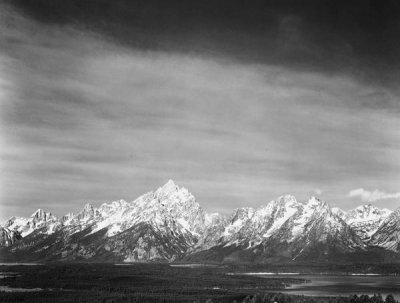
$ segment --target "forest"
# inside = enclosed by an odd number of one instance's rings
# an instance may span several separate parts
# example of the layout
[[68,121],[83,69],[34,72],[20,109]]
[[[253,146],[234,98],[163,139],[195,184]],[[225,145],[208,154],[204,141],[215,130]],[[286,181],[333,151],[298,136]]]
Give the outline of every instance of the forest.
[[382,297],[378,294],[373,296],[361,295],[354,295],[346,297],[312,297],[283,294],[278,291],[293,283],[307,283],[307,280],[296,278],[264,278],[255,276],[235,275],[226,274],[236,269],[228,265],[190,266],[171,266],[167,264],[135,264],[129,266],[109,264],[71,263],[50,263],[45,265],[29,266],[0,266],[0,273],[9,273],[0,280],[0,285],[16,288],[33,289],[42,289],[38,291],[14,292],[0,291],[0,302],[135,302],[238,302],[305,303],[395,303],[393,296]]

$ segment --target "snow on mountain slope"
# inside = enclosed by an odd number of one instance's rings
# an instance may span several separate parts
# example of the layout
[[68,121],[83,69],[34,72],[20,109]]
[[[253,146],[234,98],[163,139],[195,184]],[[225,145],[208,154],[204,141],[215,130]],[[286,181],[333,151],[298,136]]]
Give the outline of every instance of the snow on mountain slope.
[[291,195],[282,196],[257,209],[249,208],[238,208],[227,218],[216,213],[208,215],[196,201],[195,197],[185,188],[178,186],[170,180],[155,191],[146,193],[131,202],[120,200],[102,204],[97,208],[88,203],[76,214],[70,213],[58,219],[49,213],[39,210],[29,218],[10,218],[3,227],[0,239],[8,247],[2,250],[28,257],[32,259],[65,260],[134,261],[171,261],[194,255],[202,256],[203,260],[247,260],[261,262],[277,257],[289,258],[293,260],[315,259],[366,250],[369,244],[398,252],[399,228],[398,218],[388,210],[380,210],[371,206],[359,207],[347,213],[337,208],[332,208],[325,202],[313,197],[306,201],[299,202]]
[[30,234],[36,230],[46,227],[46,233],[50,233],[54,232],[59,224],[58,218],[46,211],[39,209],[32,214],[29,218],[13,217],[6,221],[4,227],[17,232],[23,237],[25,237]]
[[343,252],[351,252],[360,249],[365,249],[365,244],[344,221],[333,212],[327,203],[312,196],[308,202],[304,203],[302,208],[286,226],[288,232],[279,234],[281,241],[284,239],[291,244],[293,253],[296,253],[293,259],[297,259],[300,255],[305,253],[319,244],[320,250],[326,250],[326,254],[330,248]]
[[210,248],[218,243],[229,221],[223,216],[218,213],[214,213],[210,214],[205,214],[205,227],[203,232],[201,233],[197,243],[193,250],[194,251],[202,250]]
[[370,204],[361,206],[349,211],[342,217],[347,224],[366,242],[378,229],[383,222],[383,221],[393,212],[387,209],[380,209]]
[[[173,260],[194,248],[199,241],[207,242],[214,237],[218,237],[218,232],[223,229],[223,221],[218,214],[207,215],[187,189],[179,187],[171,180],[155,191],[143,195],[131,202],[120,200],[102,204],[98,209],[87,203],[79,214],[67,214],[57,221],[57,234],[51,235],[53,246],[45,251],[52,258],[61,258],[67,260],[78,258],[96,258],[100,255],[123,260],[137,261],[166,259]],[[17,248],[43,253],[41,246],[48,246],[47,240],[31,232],[25,242],[21,243]]]
[[294,214],[298,212],[301,207],[301,203],[297,202],[294,196],[287,195],[278,198],[277,200],[272,201],[265,206],[255,210],[251,208],[245,208],[237,209],[230,218],[229,223],[226,227],[222,235],[221,242],[224,246],[237,245],[246,245],[249,247],[259,244],[279,230]]
[[[146,247],[149,253],[149,258],[157,258],[161,256],[168,256],[169,261],[183,254],[188,250],[195,246],[207,229],[205,212],[196,201],[193,195],[185,188],[179,188],[174,182],[170,180],[163,186],[159,188],[154,192],[148,193],[140,197],[131,203],[128,208],[121,212],[116,213],[106,220],[111,223],[107,229],[114,231],[119,230],[123,231],[131,229],[136,231],[140,230],[141,235],[138,239],[143,250]],[[143,258],[146,254],[130,251],[128,260],[132,260],[136,258]],[[126,249],[118,245],[112,244],[113,239],[110,239],[108,245],[112,247],[117,247],[117,250]],[[126,239],[132,239],[132,235],[124,232]],[[108,236],[116,235],[118,233],[112,233],[108,232]],[[102,222],[97,228],[102,227],[104,223]],[[142,226],[139,230],[136,226]],[[119,239],[122,235],[116,237]]]
[[154,192],[150,192],[141,196],[132,202],[128,203],[122,200],[113,202],[110,204],[103,204],[97,211],[99,215],[94,217],[93,233],[104,228],[108,229],[107,236],[113,236],[130,228],[136,224],[144,222],[148,223],[160,230],[164,231],[169,230],[176,234],[187,233],[197,237],[205,231],[205,212],[195,200],[194,196],[185,188],[180,188],[170,179],[165,185],[159,188]]
[[400,252],[400,207],[393,212],[382,222],[377,230],[371,237],[369,244],[377,246],[382,247],[391,251]]
[[[301,255],[306,254],[318,245],[320,250],[329,249],[333,246],[337,251],[348,252],[365,249],[365,245],[346,223],[332,211],[328,204],[314,197],[304,202],[298,202],[293,196],[287,195],[279,198],[256,210],[245,208],[236,210],[231,217],[217,246],[221,247],[222,253],[234,254],[238,251],[245,250],[253,251],[257,255],[271,255],[281,254],[296,260]],[[216,254],[221,255],[221,252]]]

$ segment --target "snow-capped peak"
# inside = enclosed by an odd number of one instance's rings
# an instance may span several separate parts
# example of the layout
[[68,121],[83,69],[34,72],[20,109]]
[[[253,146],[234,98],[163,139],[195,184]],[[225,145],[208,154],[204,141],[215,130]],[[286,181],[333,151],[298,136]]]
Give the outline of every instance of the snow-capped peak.
[[81,222],[85,222],[85,224],[87,224],[93,221],[94,218],[99,217],[100,214],[98,209],[94,207],[93,206],[92,204],[88,203],[87,202],[81,212],[78,213],[74,218],[74,220],[77,220]]
[[58,220],[56,217],[49,212],[47,212],[42,209],[37,209],[29,218],[17,217],[12,217],[6,222],[5,227],[17,232],[23,237],[28,235],[37,229],[41,229],[45,227],[48,228],[48,232],[52,232],[57,224]]
[[[35,231],[27,240],[35,239],[39,235],[47,236],[52,233],[65,240],[65,235],[77,235],[66,239],[70,241],[87,237],[79,246],[79,251],[63,251],[72,257],[77,254],[86,258],[96,255],[99,251],[115,254],[127,260],[135,260],[165,258],[170,260],[193,251],[222,247],[232,247],[226,251],[243,249],[272,256],[277,253],[276,249],[295,260],[314,252],[316,247],[324,247],[324,253],[328,254],[331,247],[343,252],[361,250],[371,244],[399,251],[400,235],[400,209],[390,215],[390,210],[382,210],[370,205],[361,206],[347,213],[337,208],[331,209],[326,202],[313,196],[307,200],[299,201],[292,195],[281,196],[259,208],[238,208],[228,219],[216,213],[208,215],[197,202],[194,196],[185,187],[179,187],[173,180],[169,181],[154,191],[145,194],[130,202],[118,200],[101,204],[98,208],[88,203],[75,215],[71,212],[59,219],[39,208],[30,218],[12,218],[7,221],[0,236],[0,244],[9,245],[20,234],[24,237]],[[93,239],[97,239],[100,246],[85,245]],[[383,223],[386,216],[390,217]],[[379,227],[379,233],[375,233]],[[15,232],[15,238],[11,232]]]
[[98,209],[102,217],[106,217],[118,211],[123,210],[129,207],[129,203],[122,199],[114,201],[113,201],[109,203],[103,203]]
[[39,208],[39,209],[34,212],[31,216],[31,218],[33,218],[38,221],[46,221],[50,219],[54,219],[55,217],[50,212],[46,212],[42,209]]
[[311,196],[307,202],[307,204],[312,205],[318,205],[325,204],[325,202],[314,196]]
[[159,230],[173,230],[173,234],[189,233],[196,236],[206,228],[205,219],[205,213],[196,201],[194,197],[186,188],[180,187],[170,180],[167,183],[160,187],[155,192],[150,192],[139,197],[135,200],[129,203],[123,200],[120,200],[102,204],[98,209],[94,209],[95,216],[93,232],[106,228],[108,229],[107,235],[112,236],[137,224],[142,223],[150,224]]
[[[155,195],[160,198],[167,197],[181,190],[178,185],[176,185],[174,181],[170,179],[169,181],[155,191]],[[184,189],[183,187],[182,189]]]
[[331,209],[329,205],[324,201],[312,196],[310,199],[303,204],[304,206],[304,211],[307,212],[311,212],[313,213],[318,212],[322,213],[324,212],[334,214]]
[[40,209],[38,209],[30,216],[32,217],[41,218],[45,216],[45,214],[44,210],[39,208]]
[[274,201],[282,205],[286,205],[291,204],[291,205],[296,204],[298,203],[295,197],[296,196],[290,195],[284,195],[279,197],[275,200],[271,202],[275,202]]
[[83,211],[88,212],[92,212],[94,209],[93,205],[89,203],[86,203],[84,206]]
[[176,185],[176,183],[171,179],[169,179],[161,188],[162,191],[164,192],[168,192],[175,191],[179,189],[178,185]]
[[69,224],[74,217],[75,216],[74,213],[70,212],[68,213],[61,218],[61,223],[67,225]]
[[367,240],[376,232],[383,222],[392,212],[387,209],[380,209],[370,204],[359,206],[347,212],[343,217],[346,223],[350,225],[353,229],[363,240]]
[[349,223],[363,221],[379,220],[383,217],[386,217],[385,218],[390,215],[391,211],[387,209],[380,209],[370,204],[365,205],[359,206],[354,209],[349,211],[347,214],[347,220]]

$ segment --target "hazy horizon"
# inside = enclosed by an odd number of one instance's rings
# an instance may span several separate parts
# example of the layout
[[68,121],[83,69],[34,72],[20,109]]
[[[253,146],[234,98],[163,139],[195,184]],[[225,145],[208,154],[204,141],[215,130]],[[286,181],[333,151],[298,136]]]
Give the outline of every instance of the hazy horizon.
[[60,215],[81,209],[86,202],[95,204],[121,199],[130,201],[172,179],[180,186],[188,188],[202,207],[209,212],[227,213],[240,206],[258,207],[282,195],[293,194],[299,201],[315,195],[333,206],[347,210],[369,202],[381,208],[395,209],[400,206],[400,136],[399,45],[400,22],[396,16],[399,7],[395,1],[380,2],[326,1],[307,0],[301,5],[289,0],[278,3],[254,1],[245,6],[239,1],[196,1],[163,3],[157,0],[131,2],[122,0],[106,5],[101,1],[84,2],[80,7],[74,0],[52,4],[50,0],[26,1],[0,2],[0,129],[0,221],[14,216],[28,216],[38,208]]

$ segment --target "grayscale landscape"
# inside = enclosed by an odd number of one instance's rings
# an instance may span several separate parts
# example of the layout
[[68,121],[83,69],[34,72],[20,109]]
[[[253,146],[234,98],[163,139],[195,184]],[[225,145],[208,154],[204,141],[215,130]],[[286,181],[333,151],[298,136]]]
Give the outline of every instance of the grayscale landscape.
[[0,302],[144,302],[397,303],[400,299],[400,4],[393,0],[164,0],[0,0]]

